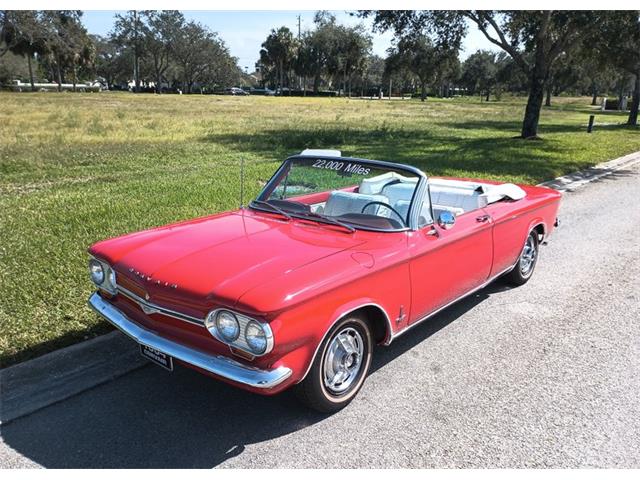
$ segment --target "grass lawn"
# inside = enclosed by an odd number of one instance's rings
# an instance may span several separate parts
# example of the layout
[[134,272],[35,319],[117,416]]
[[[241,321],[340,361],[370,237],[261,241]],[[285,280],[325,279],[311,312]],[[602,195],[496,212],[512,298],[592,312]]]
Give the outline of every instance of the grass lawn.
[[586,135],[590,99],[562,99],[543,112],[540,131],[543,141],[516,141],[524,108],[523,98],[486,103],[468,99],[388,102],[336,99],[146,95],[122,93],[80,94],[32,93],[0,93],[0,362],[5,366],[109,330],[84,304],[92,289],[87,272],[86,247],[99,239],[237,207],[239,196],[238,166],[241,158],[246,159],[247,197],[255,195],[283,158],[307,147],[339,148],[344,154],[413,164],[433,175],[492,178],[532,184],[640,149],[640,129],[624,127],[625,114],[597,112],[595,132]]

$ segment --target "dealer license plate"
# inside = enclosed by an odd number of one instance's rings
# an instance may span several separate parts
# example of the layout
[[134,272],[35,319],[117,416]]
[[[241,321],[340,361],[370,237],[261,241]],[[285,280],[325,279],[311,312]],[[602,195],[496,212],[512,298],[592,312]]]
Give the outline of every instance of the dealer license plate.
[[140,344],[140,349],[142,356],[143,356],[154,363],[170,371],[173,371],[173,359],[171,356],[143,344]]

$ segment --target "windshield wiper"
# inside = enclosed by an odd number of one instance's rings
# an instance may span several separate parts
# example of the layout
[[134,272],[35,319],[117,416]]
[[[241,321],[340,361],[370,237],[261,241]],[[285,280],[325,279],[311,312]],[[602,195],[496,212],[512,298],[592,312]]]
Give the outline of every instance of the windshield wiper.
[[309,218],[309,217],[320,220],[321,223],[326,223],[336,225],[344,228],[348,230],[352,233],[356,231],[356,229],[350,225],[330,217],[314,212],[297,212],[293,215],[300,216],[305,218]]
[[292,216],[282,209],[272,204],[267,201],[257,200],[252,200],[252,204],[256,204],[269,207],[273,211],[285,217],[289,220],[291,220]]

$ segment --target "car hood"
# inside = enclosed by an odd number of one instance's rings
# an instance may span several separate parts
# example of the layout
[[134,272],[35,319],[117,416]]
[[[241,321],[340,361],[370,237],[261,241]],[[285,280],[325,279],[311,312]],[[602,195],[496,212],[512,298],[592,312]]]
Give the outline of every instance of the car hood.
[[218,301],[234,304],[242,294],[281,275],[363,243],[356,234],[347,233],[333,227],[296,221],[287,222],[271,215],[249,211],[238,211],[149,230],[99,242],[90,248],[90,253],[107,261],[115,268],[120,286],[134,284],[151,300],[166,304],[202,305]]

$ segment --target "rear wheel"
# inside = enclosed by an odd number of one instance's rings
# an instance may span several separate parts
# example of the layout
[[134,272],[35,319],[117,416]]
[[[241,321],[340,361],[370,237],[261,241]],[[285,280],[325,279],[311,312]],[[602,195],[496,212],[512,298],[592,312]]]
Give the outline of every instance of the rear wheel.
[[305,404],[311,408],[324,413],[335,412],[345,407],[356,395],[362,386],[370,368],[373,344],[372,334],[366,321],[360,316],[349,316],[338,322],[324,340],[305,379],[295,387],[295,391],[299,399]]
[[525,284],[530,279],[537,263],[539,246],[538,233],[534,230],[529,233],[526,241],[517,263],[511,272],[510,272],[504,277],[507,282],[513,285],[518,286]]

